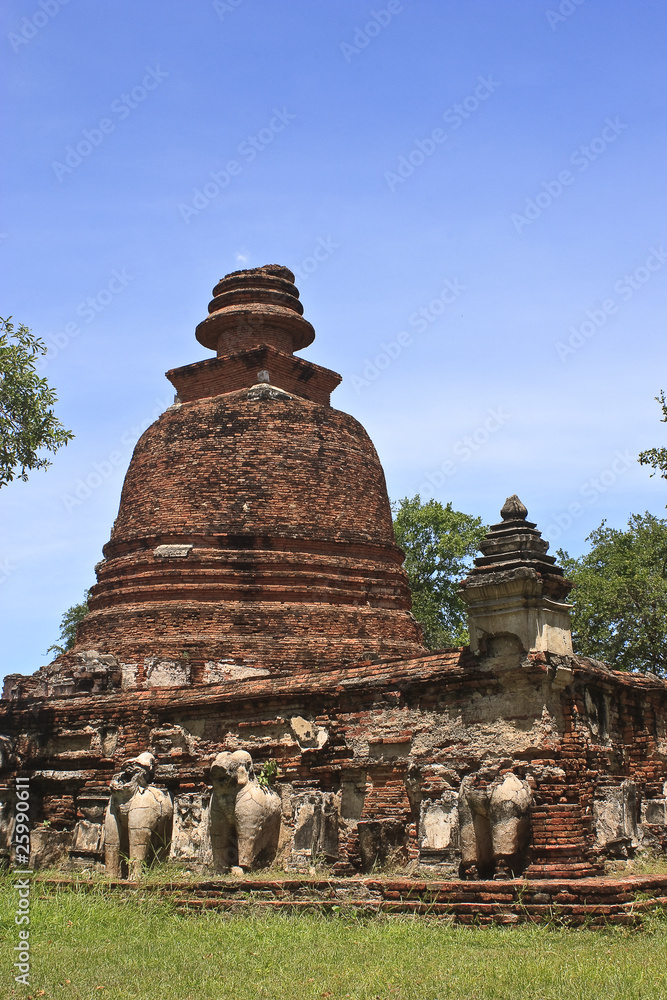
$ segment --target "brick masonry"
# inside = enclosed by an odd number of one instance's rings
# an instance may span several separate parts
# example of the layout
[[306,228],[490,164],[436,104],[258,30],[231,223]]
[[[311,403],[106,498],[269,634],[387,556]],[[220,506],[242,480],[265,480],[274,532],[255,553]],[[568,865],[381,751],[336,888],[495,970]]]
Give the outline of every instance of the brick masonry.
[[[168,893],[180,912],[271,910],[305,911],[309,910],[374,914],[415,914],[447,920],[454,923],[482,926],[490,924],[550,923],[556,926],[593,927],[618,926],[639,927],[647,913],[664,910],[667,905],[667,876],[568,880],[519,880],[470,882],[466,883],[404,878],[370,878],[344,879],[313,877],[285,879],[225,879],[189,882],[176,880],[167,884],[140,883],[143,892]],[[75,887],[77,892],[99,889],[99,882],[83,879],[47,878],[36,882],[64,892]],[[120,881],[112,884],[111,890],[121,894],[136,887],[137,883]]]
[[90,600],[90,613],[80,628],[75,651],[92,649],[136,666],[138,682],[146,678],[147,656],[180,661],[194,684],[203,679],[206,662],[218,660],[278,672],[302,669],[306,664],[337,665],[369,653],[383,657],[421,652],[421,630],[410,614],[410,597],[400,551],[395,544],[383,470],[369,436],[355,419],[330,407],[329,395],[341,377],[292,354],[315,338],[311,325],[305,322],[291,271],[271,266],[226,276],[215,288],[207,319],[196,329],[199,341],[218,350],[218,357],[167,373],[179,392],[178,400],[143,435],[135,449],[124,484],[119,509]]
[[[339,847],[332,870],[345,875],[360,870],[359,823],[399,820],[407,830],[406,860],[420,860],[419,821],[421,803],[457,791],[464,776],[477,773],[482,783],[509,770],[526,780],[532,789],[531,844],[524,873],[528,878],[580,877],[601,872],[606,851],[596,835],[595,802],[630,779],[636,785],[638,814],[644,801],[661,799],[667,776],[667,687],[662,681],[615,672],[585,659],[537,653],[515,663],[480,661],[460,649],[444,653],[378,663],[364,662],[344,669],[229,681],[212,685],[132,691],[57,699],[26,699],[0,703],[0,728],[13,741],[13,757],[3,774],[5,795],[10,798],[14,771],[32,777],[34,823],[47,819],[53,830],[70,830],[80,812],[77,801],[107,783],[122,761],[149,748],[158,761],[156,782],[174,794],[208,793],[208,765],[220,750],[248,749],[257,763],[278,760],[286,837],[294,834],[292,803],[304,789],[337,795],[340,810]],[[322,745],[301,745],[293,729],[292,720],[306,718],[326,737]],[[665,827],[646,828],[646,835],[665,847]],[[570,682],[562,688],[564,669]]]
[[[278,860],[298,870],[306,855],[324,854],[336,876],[351,876],[376,864],[422,865],[449,877],[468,876],[470,886],[491,862],[479,855],[479,873],[462,863],[464,799],[474,803],[481,840],[508,818],[489,818],[494,789],[507,778],[517,793],[506,809],[529,796],[527,847],[501,854],[511,870],[531,880],[586,879],[603,871],[604,858],[667,848],[667,684],[657,678],[629,675],[568,653],[567,585],[517,497],[508,500],[470,579],[466,599],[478,615],[475,648],[426,652],[414,617],[400,550],[395,545],[384,477],[374,446],[358,422],[328,405],[339,376],[292,355],[313,338],[288,269],[271,266],[228,276],[220,282],[196,336],[218,356],[169,373],[181,397],[142,435],[131,461],[114,525],[75,648],[29,677],[9,675],[0,706],[0,856],[10,856],[15,775],[30,777],[35,854],[42,862],[76,852],[95,864],[101,858],[95,835],[112,777],[125,760],[150,750],[156,760],[155,783],[171,794],[180,828],[172,844],[173,858],[205,868],[210,763],[222,751],[248,750],[256,765],[277,761],[283,820]],[[474,903],[495,907],[499,890],[479,888]],[[488,634],[494,615],[514,630]],[[520,642],[537,620],[539,645]],[[382,905],[394,906],[393,890],[382,889]],[[546,907],[565,898],[544,889]]]

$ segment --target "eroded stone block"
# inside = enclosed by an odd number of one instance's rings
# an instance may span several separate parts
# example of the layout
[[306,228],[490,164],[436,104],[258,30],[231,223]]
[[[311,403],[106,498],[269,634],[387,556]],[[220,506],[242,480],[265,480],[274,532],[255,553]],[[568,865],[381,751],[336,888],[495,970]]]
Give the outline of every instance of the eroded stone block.
[[607,786],[598,791],[598,796],[593,806],[593,816],[598,846],[613,856],[626,857],[628,852],[639,845],[639,834],[637,826],[637,812],[636,787],[634,782],[626,780],[619,786]]
[[319,727],[313,722],[299,716],[293,716],[290,720],[290,728],[296,740],[302,748],[321,748],[325,746],[328,740],[328,733],[323,727]]
[[207,661],[204,666],[203,682],[206,684],[215,684],[230,680],[240,680],[266,676],[270,676],[270,671],[265,668],[242,665],[237,664],[232,661]]
[[185,686],[189,683],[191,674],[190,665],[179,661],[160,659],[153,657],[146,660],[145,667],[146,686],[150,688],[159,687]]
[[641,818],[642,824],[661,826],[667,825],[667,814],[666,801],[663,797],[662,798],[647,799],[642,802],[641,811]]
[[70,850],[70,862],[77,867],[101,864],[103,860],[104,840],[104,816],[109,800],[109,791],[105,786],[97,789],[85,789],[76,796],[76,803],[78,819],[74,828]]
[[45,827],[37,827],[30,832],[30,866],[35,870],[46,868],[58,867],[66,858],[71,847],[73,835],[71,831],[60,831]]
[[182,750],[191,754],[195,750],[196,744],[196,740],[180,726],[176,725],[167,725],[152,730],[150,734],[150,745],[156,754],[168,754],[173,750]]
[[209,833],[209,817],[210,795],[206,793],[184,793],[174,797],[174,818],[170,856],[176,860],[190,860],[205,864],[213,863]]
[[360,853],[364,871],[368,872],[378,867],[382,867],[388,864],[401,864],[407,861],[408,832],[405,823],[399,820],[384,819],[375,821],[360,821],[357,825]]
[[88,820],[79,820],[76,825],[73,834],[71,849],[71,855],[88,855],[95,856],[102,853],[103,846],[103,827],[101,822],[92,822]]
[[438,799],[425,799],[421,801],[419,817],[419,838],[420,860],[430,862],[453,861],[458,852],[459,838],[458,793],[446,790]]
[[121,663],[121,686],[122,690],[130,690],[136,688],[137,686],[138,663]]
[[356,773],[348,773],[342,778],[341,783],[340,816],[342,821],[347,824],[356,824],[362,816],[364,804],[367,792],[367,775],[365,771]]
[[164,544],[156,547],[153,551],[153,555],[157,558],[165,559],[170,558],[186,558],[193,548],[193,544]]
[[296,795],[293,800],[294,829],[293,854],[313,859],[322,856],[331,862],[338,857],[338,813],[335,793],[316,791]]

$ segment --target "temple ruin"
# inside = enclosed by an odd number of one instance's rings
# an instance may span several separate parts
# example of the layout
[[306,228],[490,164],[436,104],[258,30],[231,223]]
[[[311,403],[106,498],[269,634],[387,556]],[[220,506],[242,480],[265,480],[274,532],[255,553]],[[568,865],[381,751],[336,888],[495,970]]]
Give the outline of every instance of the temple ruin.
[[[119,873],[126,860],[135,874],[153,853],[206,870],[250,869],[273,862],[298,870],[321,858],[341,877],[393,865],[429,869],[454,878],[581,877],[599,874],[607,857],[628,857],[641,847],[667,851],[667,684],[656,677],[624,673],[573,653],[567,597],[570,587],[518,496],[507,500],[462,588],[470,619],[470,647],[428,652],[412,613],[402,553],[395,543],[383,471],[371,441],[356,419],[332,408],[329,399],[341,376],[295,355],[314,340],[289,269],[272,265],[228,274],[215,286],[208,316],[196,329],[197,340],[217,356],[168,372],[177,399],[139,439],[128,470],[116,518],[74,648],[30,676],[8,675],[0,707],[0,857],[11,857],[17,776],[29,779],[32,862],[37,867],[58,863]],[[277,781],[267,783],[276,762]]]

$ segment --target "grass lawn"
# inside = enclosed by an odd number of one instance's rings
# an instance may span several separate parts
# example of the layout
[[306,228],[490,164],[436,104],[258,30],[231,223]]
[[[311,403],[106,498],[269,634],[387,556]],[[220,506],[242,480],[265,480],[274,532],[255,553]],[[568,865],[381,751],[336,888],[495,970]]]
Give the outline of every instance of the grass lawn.
[[105,894],[103,885],[91,892],[47,890],[36,881],[32,888],[30,915],[31,987],[14,983],[13,948],[19,937],[13,920],[18,896],[10,880],[0,880],[0,998],[158,998],[162,1000],[258,1000],[309,1000],[313,998],[455,1000],[664,1000],[667,996],[667,918],[651,918],[644,930],[560,930],[528,926],[477,929],[451,926],[433,919],[379,917],[370,919],[312,914],[239,916],[213,914],[180,916],[174,912],[168,897],[142,896],[140,889],[126,896]]

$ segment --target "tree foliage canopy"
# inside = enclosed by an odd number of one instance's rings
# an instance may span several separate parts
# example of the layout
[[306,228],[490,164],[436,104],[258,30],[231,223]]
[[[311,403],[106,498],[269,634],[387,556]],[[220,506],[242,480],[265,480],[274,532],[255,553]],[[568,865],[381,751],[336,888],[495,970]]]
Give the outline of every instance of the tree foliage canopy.
[[57,401],[56,395],[46,379],[38,376],[35,365],[38,356],[46,353],[47,348],[41,340],[33,335],[26,326],[20,325],[15,329],[10,319],[0,319],[0,487],[12,481],[16,476],[25,481],[29,470],[48,467],[52,462],[39,452],[44,449],[53,453],[74,437],[73,433],[67,430],[53,413],[53,406]]
[[588,553],[577,559],[571,559],[565,551],[559,549],[558,556],[567,576],[576,585],[570,596],[573,605],[573,643],[578,653],[609,662],[614,668],[667,675],[667,521],[647,513],[631,516],[626,530],[607,528],[604,521],[587,539],[593,545]]
[[71,606],[64,614],[61,620],[59,640],[59,644],[53,644],[48,648],[47,653],[54,652],[57,656],[67,651],[73,647],[76,641],[76,633],[77,625],[85,618],[89,610],[88,602],[92,588],[84,591],[84,599],[81,603]]
[[[640,464],[652,467],[654,471],[651,475],[655,475],[655,472],[659,470],[662,478],[667,478],[667,448],[663,447],[659,448],[652,448],[641,452],[638,459]],[[658,396],[654,398],[660,403],[663,415],[660,422],[667,422],[667,400],[663,389]]]
[[412,593],[413,613],[424,629],[425,643],[431,649],[468,644],[468,636],[465,606],[459,595],[458,582],[466,573],[487,529],[480,519],[453,509],[451,502],[444,506],[433,498],[424,504],[417,495],[411,499],[406,497],[394,506],[394,529],[397,543],[405,552],[405,567]]

